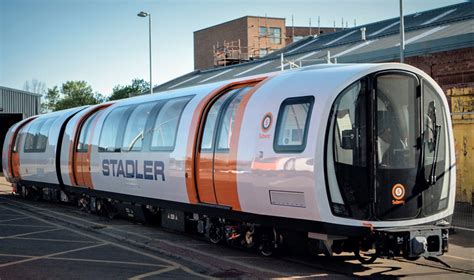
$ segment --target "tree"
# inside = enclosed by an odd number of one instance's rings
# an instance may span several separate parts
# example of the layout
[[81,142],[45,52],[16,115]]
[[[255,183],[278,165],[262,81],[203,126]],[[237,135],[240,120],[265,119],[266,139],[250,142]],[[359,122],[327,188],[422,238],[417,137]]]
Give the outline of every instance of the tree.
[[32,79],[31,81],[25,81],[23,88],[26,91],[38,94],[40,94],[42,99],[41,104],[41,113],[44,113],[48,111],[48,109],[46,105],[45,104],[46,95],[47,93],[46,88],[46,84],[36,79]]
[[117,85],[113,88],[113,92],[111,96],[110,96],[108,100],[116,100],[131,97],[140,95],[145,94],[148,92],[150,87],[148,82],[147,82],[142,79],[133,79],[131,85],[121,86],[123,85]]
[[45,83],[40,81],[36,79],[32,79],[31,81],[25,81],[23,88],[26,91],[43,95],[46,93],[46,87]]
[[50,110],[55,111],[76,107],[87,105],[92,105],[101,103],[105,101],[105,99],[102,95],[98,93],[94,93],[92,87],[84,81],[68,81],[62,84],[60,96],[57,87],[53,87],[52,89],[48,89],[47,96],[49,98],[46,103],[49,107]]
[[42,113],[54,111],[56,105],[60,99],[60,92],[57,86],[52,87],[54,88],[49,88],[44,96],[44,98],[42,102]]

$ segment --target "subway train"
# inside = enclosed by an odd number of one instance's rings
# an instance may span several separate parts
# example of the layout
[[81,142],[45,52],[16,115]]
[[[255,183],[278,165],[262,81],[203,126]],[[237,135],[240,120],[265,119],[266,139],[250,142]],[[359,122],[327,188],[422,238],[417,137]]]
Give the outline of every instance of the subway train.
[[254,249],[267,256],[287,248],[302,248],[309,253],[329,256],[346,252],[353,253],[362,263],[372,263],[377,257],[415,259],[422,257],[434,260],[448,250],[448,231],[454,207],[455,189],[455,162],[454,143],[448,104],[441,88],[423,71],[405,64],[387,63],[383,64],[336,64],[320,65],[188,87],[101,104],[76,108],[31,117],[11,126],[3,147],[3,172],[18,196],[55,201],[76,203],[83,209],[112,217],[119,215],[143,221],[153,221],[166,228],[200,234],[214,243],[228,243]]

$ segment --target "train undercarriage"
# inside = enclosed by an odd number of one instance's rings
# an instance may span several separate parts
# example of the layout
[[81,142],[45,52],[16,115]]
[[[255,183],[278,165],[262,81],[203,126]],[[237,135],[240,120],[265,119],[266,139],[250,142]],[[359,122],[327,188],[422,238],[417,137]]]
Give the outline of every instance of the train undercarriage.
[[194,234],[205,238],[213,244],[226,244],[230,246],[256,251],[265,256],[271,256],[283,253],[321,255],[330,257],[344,253],[352,253],[363,264],[371,264],[378,258],[402,258],[413,261],[421,257],[437,262],[449,267],[450,266],[436,257],[448,251],[448,242],[449,228],[447,224],[440,224],[436,226],[418,226],[372,230],[369,234],[354,237],[340,236],[308,232],[299,232],[268,225],[229,219],[217,216],[183,211],[160,207],[155,205],[140,204],[101,196],[92,195],[80,190],[73,192],[64,191],[58,188],[39,187],[27,185],[14,184],[13,194],[25,199],[40,200],[77,205],[82,211],[112,218],[122,218],[131,220],[135,222],[159,226],[169,230]]

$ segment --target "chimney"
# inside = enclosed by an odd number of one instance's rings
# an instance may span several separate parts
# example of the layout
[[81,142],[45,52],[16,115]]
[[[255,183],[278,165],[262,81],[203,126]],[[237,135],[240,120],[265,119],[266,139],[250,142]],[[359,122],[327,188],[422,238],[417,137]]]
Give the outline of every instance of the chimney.
[[365,41],[366,39],[366,29],[367,28],[364,27],[360,28],[361,34],[361,40]]

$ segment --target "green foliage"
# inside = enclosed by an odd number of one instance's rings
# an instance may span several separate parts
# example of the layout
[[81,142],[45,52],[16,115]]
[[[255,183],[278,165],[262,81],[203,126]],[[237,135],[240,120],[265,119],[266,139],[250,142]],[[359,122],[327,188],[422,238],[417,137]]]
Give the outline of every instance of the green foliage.
[[149,83],[145,81],[142,79],[133,79],[131,85],[121,86],[123,85],[118,85],[113,88],[113,92],[111,96],[110,96],[108,100],[116,100],[131,97],[140,95],[148,93],[150,88]]
[[43,96],[42,104],[42,111],[43,113],[47,112],[54,111],[55,107],[58,102],[60,98],[60,92],[57,86],[52,87],[54,88],[49,88]]
[[92,105],[101,103],[105,101],[105,99],[102,95],[98,93],[94,93],[91,86],[84,81],[68,81],[62,85],[61,90],[61,94],[56,86],[48,90],[46,94],[44,102],[50,111],[56,111],[76,107],[87,105]]

